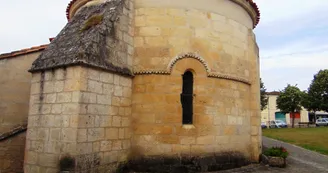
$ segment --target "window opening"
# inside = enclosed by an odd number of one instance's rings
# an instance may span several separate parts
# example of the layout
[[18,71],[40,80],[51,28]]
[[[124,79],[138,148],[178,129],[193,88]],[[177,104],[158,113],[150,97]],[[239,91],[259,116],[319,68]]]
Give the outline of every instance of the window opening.
[[181,100],[183,116],[183,124],[192,124],[193,122],[193,76],[192,72],[188,71],[186,71],[183,75],[183,83],[181,96]]

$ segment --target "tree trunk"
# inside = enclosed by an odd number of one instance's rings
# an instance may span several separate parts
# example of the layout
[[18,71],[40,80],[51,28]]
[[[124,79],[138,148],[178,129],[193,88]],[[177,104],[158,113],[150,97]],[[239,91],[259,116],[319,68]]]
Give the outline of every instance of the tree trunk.
[[316,111],[314,111],[314,123],[316,123],[316,119],[317,119],[316,115]]
[[292,128],[294,128],[295,119],[295,115],[293,111],[291,114],[292,114]]

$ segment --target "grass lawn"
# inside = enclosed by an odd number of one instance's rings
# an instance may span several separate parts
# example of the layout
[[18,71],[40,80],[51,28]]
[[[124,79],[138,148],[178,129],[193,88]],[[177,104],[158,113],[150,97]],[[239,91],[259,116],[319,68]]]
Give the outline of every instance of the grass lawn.
[[328,127],[320,127],[316,128],[292,128],[270,129],[263,129],[263,136],[264,136],[272,138],[286,142],[297,145],[304,148],[321,153],[327,155],[328,155]]

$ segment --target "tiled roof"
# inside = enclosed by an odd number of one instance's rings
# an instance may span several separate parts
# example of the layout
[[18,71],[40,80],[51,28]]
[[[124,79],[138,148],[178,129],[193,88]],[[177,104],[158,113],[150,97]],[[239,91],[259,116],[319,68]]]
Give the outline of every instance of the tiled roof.
[[268,92],[265,94],[270,95],[280,95],[280,92],[278,91],[271,91],[273,92]]
[[17,56],[26,54],[40,51],[44,50],[48,45],[49,44],[44,44],[46,45],[42,45],[29,48],[19,50],[8,53],[0,54],[0,59],[6,58],[10,58],[15,57]]
[[[255,11],[257,15],[256,21],[254,25],[254,27],[259,23],[260,19],[260,12],[258,7],[256,3],[254,2],[252,1],[254,0],[245,0],[251,5]],[[74,3],[75,3],[79,0],[71,0],[66,9],[66,16],[68,20],[70,19],[69,12]],[[90,1],[92,0],[88,0]]]
[[254,2],[252,1],[254,0],[245,0],[250,3],[250,4],[253,8],[255,11],[257,15],[256,21],[254,25],[255,28],[258,23],[259,23],[260,19],[260,11],[256,3]]
[[[66,16],[69,21],[70,19],[69,12],[74,3],[75,3],[79,0],[71,0],[68,5],[66,9]],[[90,1],[92,0],[87,0]]]

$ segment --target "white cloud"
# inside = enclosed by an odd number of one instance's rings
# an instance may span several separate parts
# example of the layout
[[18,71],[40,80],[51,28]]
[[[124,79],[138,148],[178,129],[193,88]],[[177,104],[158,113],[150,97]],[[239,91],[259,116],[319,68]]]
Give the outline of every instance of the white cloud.
[[48,38],[56,36],[64,26],[67,23],[65,10],[67,5],[70,0],[62,0],[58,1],[48,0],[31,0],[27,1],[17,0],[11,0],[2,4],[0,8],[0,19],[1,23],[0,32],[0,53],[3,53],[21,49],[39,45],[49,43]]
[[[327,69],[328,59],[328,43],[321,45],[311,41],[311,39],[305,40],[302,42],[298,40],[293,43],[295,44],[290,44],[287,46],[283,45],[275,49],[264,50],[261,54],[269,56],[261,58],[261,76],[266,85],[269,90],[276,90],[284,88],[288,83],[293,84],[298,84],[300,89],[305,90],[308,86],[313,78],[313,74],[317,73],[321,69]],[[294,53],[296,54],[288,55],[290,53]]]
[[319,9],[324,9],[324,10],[328,8],[328,3],[327,1],[319,0],[255,0],[255,1],[259,7],[261,14],[261,21],[260,25],[269,24],[273,22],[288,20],[288,21],[292,19],[311,14],[311,13],[315,13]]
[[[327,29],[328,13],[326,13],[328,6],[328,0],[255,0],[260,9],[261,15],[261,19],[258,26],[255,30],[260,48],[261,62],[261,75],[266,85],[269,90],[277,89],[281,89],[288,83],[294,84],[298,83],[302,88],[306,88],[315,73],[321,68],[325,68],[328,63],[328,51],[322,51],[328,49],[328,33]],[[56,36],[67,22],[65,14],[66,7],[70,0],[31,0],[27,1],[17,0],[11,0],[0,6],[0,20],[2,23],[0,29],[0,53],[2,53],[38,45],[48,43],[48,38]],[[281,55],[298,52],[299,54],[292,55]],[[299,52],[309,51],[312,53],[299,53]]]
[[283,56],[273,59],[262,59],[261,62],[261,68],[264,72],[266,70],[277,69],[277,70],[285,68],[327,68],[328,60],[328,51],[320,53],[315,53],[303,55],[287,56]]
[[297,84],[302,90],[307,88],[313,78],[313,74],[317,73],[321,69],[327,68],[328,60],[328,29],[327,31],[328,24],[323,21],[328,21],[328,13],[325,12],[328,7],[328,1],[316,0],[256,0],[261,12],[261,20],[259,25],[255,31],[259,43],[261,62],[261,76],[268,90],[277,90],[282,89],[288,84]]

